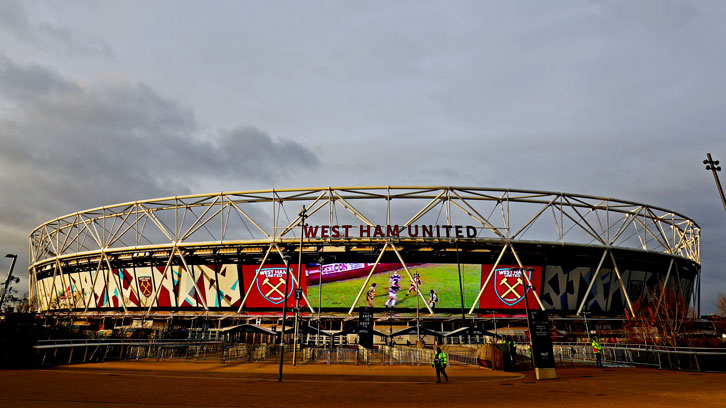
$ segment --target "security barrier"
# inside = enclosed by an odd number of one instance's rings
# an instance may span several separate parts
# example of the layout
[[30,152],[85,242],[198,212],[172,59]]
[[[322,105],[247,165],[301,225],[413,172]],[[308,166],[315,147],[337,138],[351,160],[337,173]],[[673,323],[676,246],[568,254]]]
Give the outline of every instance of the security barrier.
[[[621,366],[644,366],[657,367],[661,369],[722,372],[726,371],[726,349],[720,348],[674,347],[669,347],[635,344],[602,344],[602,361],[606,364]],[[596,357],[590,344],[576,343],[556,343],[553,348],[556,360],[560,365],[572,364],[576,362],[595,362]]]
[[[96,339],[82,340],[51,340],[41,341],[35,346],[41,366],[115,360],[137,360],[142,359],[200,361],[219,361],[223,363],[276,361],[280,359],[280,345],[213,342],[215,341]],[[721,372],[726,371],[726,350],[722,348],[673,348],[626,344],[603,344],[602,359],[605,364],[620,366],[646,366],[668,369]],[[431,365],[434,350],[405,346],[382,346],[376,349],[337,347],[330,348],[298,347],[297,358],[300,363],[350,364],[363,365]],[[582,343],[554,343],[553,348],[556,363],[560,366],[570,366],[576,363],[593,363],[596,358],[591,345]],[[447,354],[449,365],[478,365],[477,346],[442,346]],[[515,363],[516,368],[527,368],[530,356],[525,347],[518,345]],[[286,345],[284,360],[292,360],[292,345]]]

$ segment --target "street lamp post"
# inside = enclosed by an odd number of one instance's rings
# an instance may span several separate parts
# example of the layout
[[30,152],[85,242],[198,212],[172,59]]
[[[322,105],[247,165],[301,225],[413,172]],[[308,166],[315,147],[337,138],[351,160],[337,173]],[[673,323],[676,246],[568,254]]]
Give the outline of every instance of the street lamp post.
[[[300,214],[301,220],[301,226],[300,239],[298,263],[297,278],[298,289],[302,292],[301,279],[301,270],[303,246],[303,240],[305,232],[305,227],[306,209],[304,205]],[[296,366],[296,353],[297,349],[299,325],[300,309],[300,296],[298,296],[298,292],[296,289],[295,300],[296,300],[294,329],[293,340],[293,366]]]
[[322,287],[322,283],[323,265],[324,259],[321,255],[319,258],[319,274],[318,297],[318,317],[316,343],[316,347],[318,346],[318,342],[320,337],[321,325],[321,305]]
[[587,315],[590,313],[586,311],[587,312],[582,312],[584,319],[585,326],[587,338],[589,339],[590,337],[590,333],[587,319]]
[[[533,289],[528,280],[524,282],[524,295],[525,305],[527,324],[529,334],[530,356],[532,366],[534,369],[534,359],[533,355],[534,350],[532,338],[532,334],[528,303],[528,290]],[[518,270],[520,270],[522,274],[528,272],[522,268]]]
[[290,277],[290,256],[287,255],[283,257],[286,268],[285,290],[283,298],[283,306],[282,327],[280,337],[280,353],[279,376],[278,381],[282,381],[283,368],[284,350],[284,342],[285,328],[287,308],[287,302],[288,288]]
[[2,312],[2,307],[4,303],[5,298],[8,291],[9,285],[12,281],[19,282],[19,278],[13,279],[12,275],[13,271],[17,258],[17,254],[8,254],[5,256],[12,259],[10,267],[9,272],[4,285],[4,290],[1,298],[0,299],[0,312]]
[[720,162],[717,160],[713,160],[710,153],[707,153],[707,159],[703,161],[706,171],[711,170],[715,181],[725,210],[726,210],[726,198],[724,195],[724,193],[718,177],[717,172],[721,170],[721,168],[719,165]]

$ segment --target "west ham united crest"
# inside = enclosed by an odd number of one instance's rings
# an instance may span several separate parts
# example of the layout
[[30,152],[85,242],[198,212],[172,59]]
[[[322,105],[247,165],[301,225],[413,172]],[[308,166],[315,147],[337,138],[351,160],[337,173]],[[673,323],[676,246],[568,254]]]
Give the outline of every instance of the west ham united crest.
[[151,296],[153,292],[153,287],[151,277],[147,276],[143,276],[136,278],[138,279],[139,289],[142,295],[147,298]]
[[[524,299],[526,281],[522,270],[516,269],[503,268],[495,270],[495,291],[500,300],[508,306],[512,306],[518,303]],[[527,271],[527,279],[531,279],[531,271]]]
[[287,296],[285,296],[286,277],[286,268],[265,268],[260,270],[260,272],[257,278],[256,285],[259,292],[264,298],[273,304],[279,304],[286,298],[290,296],[294,289],[295,285],[291,273],[290,281],[287,286],[288,290]]

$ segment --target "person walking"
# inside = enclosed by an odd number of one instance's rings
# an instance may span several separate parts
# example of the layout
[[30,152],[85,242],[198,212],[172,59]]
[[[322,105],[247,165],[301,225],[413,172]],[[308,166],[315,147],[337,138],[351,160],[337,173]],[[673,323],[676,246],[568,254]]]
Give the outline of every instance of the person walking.
[[592,343],[591,344],[593,348],[593,351],[596,357],[596,363],[598,368],[602,368],[603,367],[602,362],[602,347],[598,341],[597,337],[596,337],[592,339]]
[[511,364],[511,368],[513,372],[514,371],[516,366],[516,344],[511,335],[508,339],[509,351],[509,355]]
[[447,364],[447,355],[442,351],[440,347],[437,347],[432,364],[436,371],[437,379],[437,383],[441,383],[441,375],[442,373],[446,381],[448,384],[448,377],[445,371]]

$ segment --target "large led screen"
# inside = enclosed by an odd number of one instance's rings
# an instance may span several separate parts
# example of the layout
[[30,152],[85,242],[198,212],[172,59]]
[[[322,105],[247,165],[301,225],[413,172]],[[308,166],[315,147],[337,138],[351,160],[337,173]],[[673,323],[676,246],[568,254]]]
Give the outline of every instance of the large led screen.
[[[320,265],[308,265],[306,269],[308,300],[313,307],[332,308],[350,308],[358,293],[363,289],[356,306],[360,307],[371,306],[375,308],[385,308],[392,305],[396,309],[426,309],[432,290],[438,299],[433,309],[461,308],[461,300],[463,296],[465,307],[469,308],[474,301],[480,288],[481,264],[406,264],[412,277],[418,276],[420,289],[425,299],[416,296],[415,286],[401,264],[396,263],[380,264],[376,267],[367,284],[363,286],[374,265],[369,263],[349,264],[342,263],[322,265],[322,274]],[[459,278],[459,267],[461,271],[463,294],[460,290]]]

